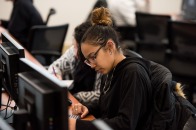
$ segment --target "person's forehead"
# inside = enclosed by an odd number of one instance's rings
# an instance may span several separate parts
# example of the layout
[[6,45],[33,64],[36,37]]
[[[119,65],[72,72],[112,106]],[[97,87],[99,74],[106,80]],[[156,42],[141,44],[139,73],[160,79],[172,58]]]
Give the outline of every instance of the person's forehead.
[[101,45],[87,43],[82,44],[80,45],[84,47],[82,48],[95,49],[97,48]]
[[88,55],[93,52],[95,52],[98,47],[99,46],[97,46],[90,44],[82,44],[81,46],[82,52],[86,54],[87,55]]

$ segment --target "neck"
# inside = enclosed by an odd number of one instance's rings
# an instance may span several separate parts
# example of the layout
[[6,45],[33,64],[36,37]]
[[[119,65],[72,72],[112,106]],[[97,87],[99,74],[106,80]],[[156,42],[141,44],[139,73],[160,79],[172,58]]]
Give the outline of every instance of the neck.
[[112,66],[116,67],[116,65],[126,58],[121,52],[117,52],[116,56],[115,54],[115,58],[114,65]]

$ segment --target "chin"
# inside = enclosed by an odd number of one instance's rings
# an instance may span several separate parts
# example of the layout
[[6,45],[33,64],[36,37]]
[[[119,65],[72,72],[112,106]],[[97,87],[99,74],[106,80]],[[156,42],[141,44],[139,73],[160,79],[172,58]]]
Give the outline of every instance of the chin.
[[106,73],[103,69],[99,69],[101,70],[95,71],[102,74],[106,74]]
[[103,72],[99,72],[104,75],[108,73]]
[[108,71],[106,70],[101,72],[103,74],[108,74]]

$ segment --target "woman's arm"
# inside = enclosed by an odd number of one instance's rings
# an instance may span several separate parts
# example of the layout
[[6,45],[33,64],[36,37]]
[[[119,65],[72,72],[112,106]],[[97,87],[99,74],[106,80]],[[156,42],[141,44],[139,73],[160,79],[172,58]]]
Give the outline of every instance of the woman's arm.
[[55,61],[49,66],[48,71],[52,74],[54,74],[53,68],[54,69],[56,74],[62,77],[66,72],[74,71],[73,70],[75,61],[74,48],[72,45],[60,58]]

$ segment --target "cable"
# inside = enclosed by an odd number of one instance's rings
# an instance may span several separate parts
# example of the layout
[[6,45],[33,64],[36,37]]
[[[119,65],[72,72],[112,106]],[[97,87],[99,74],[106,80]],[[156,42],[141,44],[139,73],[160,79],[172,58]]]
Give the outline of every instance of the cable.
[[5,111],[4,120],[6,118],[7,114],[7,109],[10,104],[9,102],[10,100],[10,95],[9,95],[6,108]]
[[13,111],[15,110],[11,109],[10,114],[11,115],[3,119],[5,119],[6,120],[13,116]]
[[[8,106],[4,104],[1,104],[1,106],[5,106],[15,110],[17,109],[14,107],[18,107],[17,106],[11,107],[13,106]],[[2,111],[1,109],[0,111]]]
[[[14,109],[15,111],[15,107],[9,106],[3,104],[0,106],[5,106],[11,108],[9,109]],[[1,108],[0,112],[4,111],[6,108],[2,109]]]
[[3,111],[4,111],[8,108],[10,108],[11,112],[10,110],[10,116],[6,117],[4,116],[5,121],[6,120],[10,118],[12,115],[13,117],[13,111],[16,110],[17,107],[15,106],[13,107],[1,104],[4,106],[8,106],[7,107],[1,110],[0,113]]
[[[17,108],[16,104],[14,107],[11,106],[12,100],[9,99],[11,99],[9,94],[8,100],[6,106],[5,104],[1,104],[1,106],[5,106],[5,108],[1,110],[0,111],[0,112],[5,111],[4,119],[6,120],[13,116],[13,111],[17,109]],[[8,115],[8,108],[11,108],[9,116]]]

